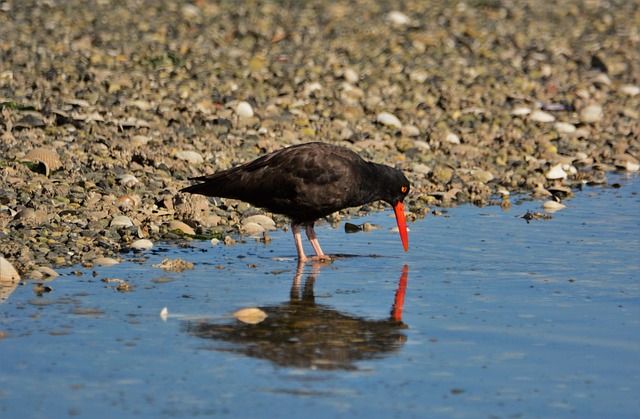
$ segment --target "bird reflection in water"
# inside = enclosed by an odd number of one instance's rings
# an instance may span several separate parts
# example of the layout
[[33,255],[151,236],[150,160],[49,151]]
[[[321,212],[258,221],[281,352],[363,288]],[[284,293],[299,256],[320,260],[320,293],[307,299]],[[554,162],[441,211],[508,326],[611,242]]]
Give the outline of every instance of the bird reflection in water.
[[222,343],[214,345],[212,349],[232,352],[270,361],[279,366],[328,370],[354,370],[356,362],[379,358],[398,351],[408,338],[403,331],[407,327],[402,321],[402,310],[408,276],[408,265],[403,267],[389,318],[381,320],[370,320],[340,312],[328,306],[316,303],[313,287],[321,265],[316,262],[301,287],[301,281],[304,271],[304,263],[298,266],[291,290],[289,302],[261,308],[268,316],[256,325],[235,320],[225,324],[209,321],[188,321],[184,326],[187,333]]

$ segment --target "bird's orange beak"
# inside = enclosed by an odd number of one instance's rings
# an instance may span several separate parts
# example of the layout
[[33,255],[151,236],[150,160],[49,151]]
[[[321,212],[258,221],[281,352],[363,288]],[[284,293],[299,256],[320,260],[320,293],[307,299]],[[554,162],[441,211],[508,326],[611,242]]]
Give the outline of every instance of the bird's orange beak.
[[408,235],[407,231],[406,222],[403,203],[399,201],[393,208],[395,213],[397,223],[402,243],[405,251],[408,251]]

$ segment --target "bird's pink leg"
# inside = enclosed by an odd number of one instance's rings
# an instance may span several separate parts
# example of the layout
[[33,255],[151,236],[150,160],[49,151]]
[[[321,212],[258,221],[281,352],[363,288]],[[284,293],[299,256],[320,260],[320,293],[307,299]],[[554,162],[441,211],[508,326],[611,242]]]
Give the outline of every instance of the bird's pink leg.
[[314,228],[314,224],[309,222],[306,226],[306,233],[309,240],[316,254],[317,255],[310,260],[331,260],[330,256],[324,254],[320,246],[315,233]]
[[291,222],[291,226],[293,234],[299,261],[303,262],[307,260],[307,259],[304,253],[301,236],[300,229],[300,224],[292,223]]

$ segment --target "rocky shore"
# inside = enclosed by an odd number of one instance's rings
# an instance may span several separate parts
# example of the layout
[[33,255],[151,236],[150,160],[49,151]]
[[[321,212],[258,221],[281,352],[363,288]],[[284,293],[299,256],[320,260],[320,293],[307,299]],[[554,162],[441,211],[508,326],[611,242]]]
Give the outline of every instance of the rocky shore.
[[[323,141],[346,145],[368,159],[400,168],[413,183],[407,206],[412,219],[428,215],[435,207],[467,202],[478,206],[500,204],[500,196],[516,192],[543,198],[554,195],[566,200],[581,184],[605,182],[605,173],[614,170],[638,171],[640,90],[640,4],[626,1],[572,0],[562,2],[490,0],[444,2],[412,1],[163,1],[0,0],[0,253],[25,279],[48,276],[52,268],[81,264],[87,267],[121,257],[129,249],[146,249],[158,242],[216,238],[230,242],[240,234],[258,234],[272,220],[284,227],[286,220],[273,214],[246,220],[263,212],[241,202],[179,194],[192,177],[225,169],[271,151],[300,142]],[[357,209],[332,218],[356,215]]]

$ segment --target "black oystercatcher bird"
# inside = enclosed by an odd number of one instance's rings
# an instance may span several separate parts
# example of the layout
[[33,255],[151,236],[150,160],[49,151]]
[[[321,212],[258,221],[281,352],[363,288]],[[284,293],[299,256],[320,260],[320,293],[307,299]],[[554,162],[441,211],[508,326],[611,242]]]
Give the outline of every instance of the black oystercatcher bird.
[[[394,209],[400,235],[405,251],[409,248],[403,201],[410,189],[409,181],[400,171],[388,166],[366,161],[349,149],[331,144],[315,142],[291,146],[265,155],[253,161],[221,172],[191,179],[203,182],[185,188],[180,191],[209,196],[238,199],[274,213],[283,214],[290,219],[299,261],[331,259],[321,249],[314,230],[315,221],[339,210],[381,200],[390,204]],[[300,232],[300,225],[305,225],[308,238],[316,253],[315,257],[307,258],[304,253]]]

